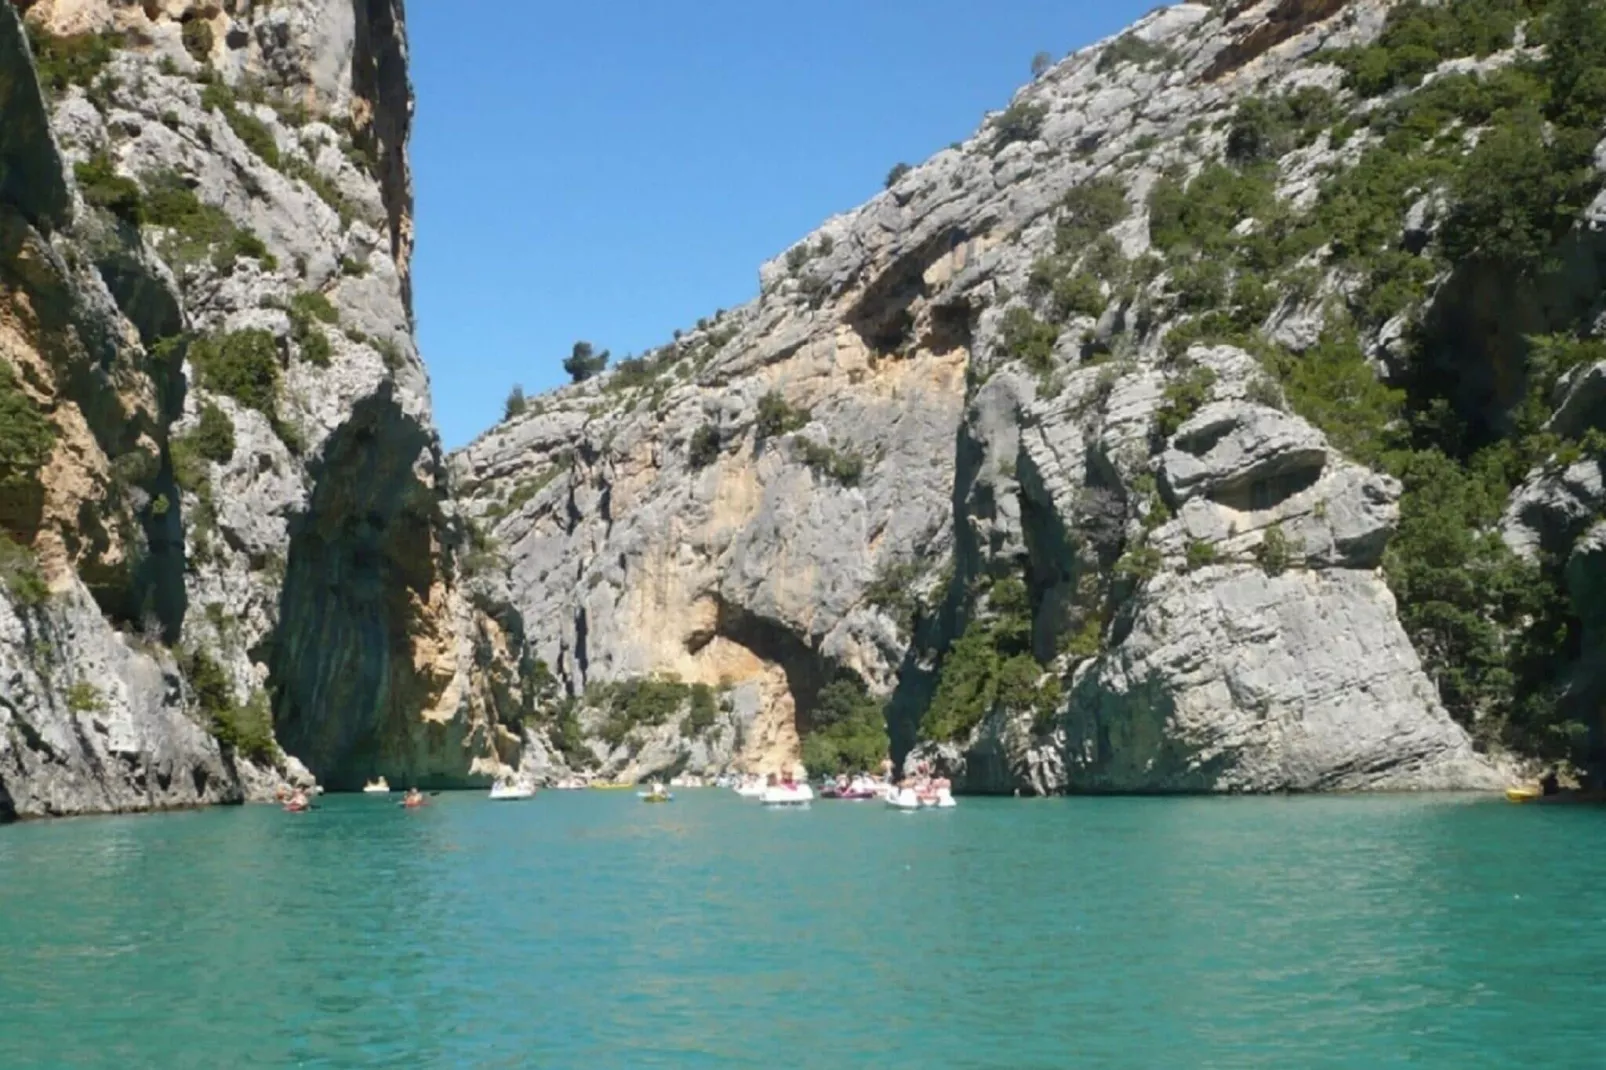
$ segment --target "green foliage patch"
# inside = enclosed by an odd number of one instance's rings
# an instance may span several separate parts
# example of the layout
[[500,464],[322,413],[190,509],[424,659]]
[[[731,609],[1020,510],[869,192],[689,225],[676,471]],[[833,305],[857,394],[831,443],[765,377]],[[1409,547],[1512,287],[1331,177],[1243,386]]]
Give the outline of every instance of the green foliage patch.
[[803,762],[810,776],[819,777],[875,771],[888,755],[889,741],[882,704],[873,699],[859,681],[847,675],[839,675],[821,689],[808,716],[808,727],[803,736]]
[[47,463],[54,448],[56,434],[53,426],[19,385],[9,364],[0,361],[0,493],[35,482],[40,469]]
[[278,394],[281,376],[277,343],[270,332],[258,327],[195,340],[189,348],[189,358],[205,388],[229,397],[274,419],[277,415]]

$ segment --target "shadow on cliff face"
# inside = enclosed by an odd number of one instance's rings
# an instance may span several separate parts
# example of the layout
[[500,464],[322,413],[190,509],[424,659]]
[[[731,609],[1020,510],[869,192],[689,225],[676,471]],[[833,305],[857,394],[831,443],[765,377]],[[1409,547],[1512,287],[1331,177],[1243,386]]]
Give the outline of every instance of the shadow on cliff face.
[[413,465],[434,446],[427,433],[399,410],[388,388],[357,405],[349,420],[329,438],[322,459],[309,473],[316,484],[309,511],[293,528],[280,607],[280,623],[268,655],[277,737],[286,751],[302,760],[321,781],[335,790],[354,789],[375,774],[424,785],[451,783],[461,743],[452,726],[425,722],[418,714],[436,701],[445,682],[428,678],[414,662],[412,641],[438,578],[434,534],[439,521],[433,492],[416,478]]

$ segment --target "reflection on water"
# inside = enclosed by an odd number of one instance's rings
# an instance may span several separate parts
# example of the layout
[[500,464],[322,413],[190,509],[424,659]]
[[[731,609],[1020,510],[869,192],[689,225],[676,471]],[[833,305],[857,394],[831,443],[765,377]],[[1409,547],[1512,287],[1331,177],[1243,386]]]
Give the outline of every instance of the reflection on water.
[[758,1065],[1210,1067],[1591,1066],[1606,982],[1606,812],[1523,807],[1460,798],[967,801],[956,811],[904,816],[866,805],[821,803],[805,813],[773,813],[711,789],[681,792],[674,807],[644,807],[626,793],[548,793],[518,806],[452,795],[417,813],[371,797],[334,798],[308,816],[255,809],[25,825],[0,830],[0,1066],[747,1066]]

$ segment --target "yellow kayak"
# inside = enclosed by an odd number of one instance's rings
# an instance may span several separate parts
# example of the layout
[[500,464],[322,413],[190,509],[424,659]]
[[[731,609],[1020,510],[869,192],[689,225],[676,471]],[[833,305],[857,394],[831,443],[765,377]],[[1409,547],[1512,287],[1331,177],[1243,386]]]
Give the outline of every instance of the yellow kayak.
[[634,788],[635,784],[621,783],[612,783],[610,784],[591,784],[590,787],[593,790],[607,791],[626,790]]
[[1524,803],[1533,801],[1542,797],[1542,792],[1537,789],[1521,787],[1512,787],[1505,790],[1505,796],[1511,803]]

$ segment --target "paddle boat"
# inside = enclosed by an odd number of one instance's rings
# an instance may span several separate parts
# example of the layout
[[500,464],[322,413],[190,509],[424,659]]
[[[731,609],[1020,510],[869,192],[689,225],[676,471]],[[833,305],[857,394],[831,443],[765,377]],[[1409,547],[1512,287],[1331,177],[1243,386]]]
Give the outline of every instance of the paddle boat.
[[819,794],[822,799],[833,799],[843,801],[868,801],[884,798],[885,787],[867,776],[858,776],[849,781],[842,777],[836,781],[825,785]]
[[645,803],[658,803],[675,802],[675,797],[658,781],[654,780],[651,784],[647,785],[647,791],[636,791],[636,797]]
[[913,788],[903,787],[901,788],[893,788],[886,796],[886,805],[890,808],[907,812],[914,812],[921,809],[920,798]]
[[367,794],[388,794],[391,790],[385,777],[381,776],[372,781],[366,782],[361,792]]
[[491,788],[489,794],[490,799],[494,801],[517,801],[531,798],[537,793],[534,785],[523,782],[508,780],[498,780]]
[[761,798],[767,790],[767,786],[763,779],[755,776],[745,778],[734,786],[735,793],[744,798]]
[[799,807],[806,806],[814,799],[814,792],[807,783],[779,783],[774,785],[766,786],[759,798],[763,805],[771,807]]

